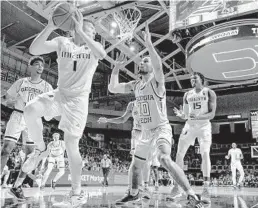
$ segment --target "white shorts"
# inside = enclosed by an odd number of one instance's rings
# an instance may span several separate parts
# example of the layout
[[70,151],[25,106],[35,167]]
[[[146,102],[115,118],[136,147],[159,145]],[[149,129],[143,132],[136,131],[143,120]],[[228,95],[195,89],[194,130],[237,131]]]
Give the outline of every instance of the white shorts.
[[172,130],[170,125],[169,124],[165,124],[154,129],[148,130],[143,130],[142,133],[142,137],[136,147],[135,154],[134,156],[142,160],[146,160],[150,161],[157,153],[157,143],[159,140],[163,140],[167,143],[171,145],[172,145]]
[[242,171],[243,171],[243,167],[241,163],[242,162],[237,162],[235,163],[231,163],[231,171],[234,172],[237,170]]
[[73,135],[73,136],[80,137],[82,136],[87,121],[88,109],[89,93],[85,92],[78,95],[72,95],[72,93],[69,94],[62,92],[62,90],[57,89],[50,92],[44,93],[40,95],[27,104],[31,104],[39,102],[44,105],[44,109],[42,109],[42,114],[46,120],[50,120],[55,117],[60,116],[62,117],[59,123],[59,129],[63,130],[63,131]]
[[22,140],[24,145],[34,145],[34,144],[33,140],[29,139],[28,136],[28,132],[24,118],[24,114],[16,111],[13,111],[8,122],[6,126],[6,129],[4,139],[5,140],[13,141],[13,142],[17,143],[20,138],[21,134],[22,136]]
[[202,155],[204,151],[205,152],[210,151],[210,147],[212,143],[212,133],[211,124],[209,121],[204,123],[198,124],[198,121],[194,121],[197,123],[195,124],[189,124],[187,121],[183,129],[179,139],[179,145],[178,145],[180,149],[182,148],[186,148],[188,149],[191,145],[193,146],[195,142],[195,139],[198,138],[198,140],[200,147],[200,152]]
[[51,163],[58,166],[56,167],[58,168],[65,168],[65,163],[64,156],[53,157],[49,156],[51,157],[48,157],[48,164]]

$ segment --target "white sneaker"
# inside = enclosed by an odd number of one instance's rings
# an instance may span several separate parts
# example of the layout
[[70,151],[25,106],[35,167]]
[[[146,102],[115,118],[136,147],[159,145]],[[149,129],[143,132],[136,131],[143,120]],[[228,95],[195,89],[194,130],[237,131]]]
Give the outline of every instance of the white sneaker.
[[174,201],[178,198],[182,196],[183,194],[179,186],[177,185],[175,185],[172,189],[170,194],[171,195],[167,196],[166,200],[169,201]]
[[211,203],[211,199],[210,195],[209,186],[206,186],[206,184],[203,188],[202,195],[201,193],[201,198],[203,201],[204,202],[207,204],[210,204]]
[[66,207],[71,208],[71,207],[75,208],[80,206],[86,203],[87,203],[87,197],[83,191],[82,190],[80,195],[73,195],[73,191],[72,191],[64,198],[63,202],[58,202],[53,204],[53,206],[60,207]]
[[150,200],[151,196],[151,193],[148,187],[144,187],[142,195],[142,199],[149,200]]
[[26,160],[22,166],[22,171],[26,173],[29,173],[36,169],[40,161],[44,158],[45,154],[43,154],[47,151],[42,152],[39,150],[35,149],[32,153],[28,155],[28,159]]

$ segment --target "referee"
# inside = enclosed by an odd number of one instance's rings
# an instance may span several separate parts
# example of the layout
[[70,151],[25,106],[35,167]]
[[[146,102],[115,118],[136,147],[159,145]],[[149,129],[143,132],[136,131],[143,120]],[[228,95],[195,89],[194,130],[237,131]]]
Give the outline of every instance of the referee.
[[108,182],[107,179],[112,163],[110,159],[108,158],[106,154],[102,157],[104,158],[101,160],[101,166],[103,171],[103,175],[104,179],[103,184],[104,186],[108,186]]

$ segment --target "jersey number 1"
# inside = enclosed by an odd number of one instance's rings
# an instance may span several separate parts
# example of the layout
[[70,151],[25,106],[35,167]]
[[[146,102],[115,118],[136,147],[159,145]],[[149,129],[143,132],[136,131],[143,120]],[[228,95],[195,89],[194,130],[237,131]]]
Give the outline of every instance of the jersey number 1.
[[76,71],[77,65],[77,61],[73,61],[73,71]]

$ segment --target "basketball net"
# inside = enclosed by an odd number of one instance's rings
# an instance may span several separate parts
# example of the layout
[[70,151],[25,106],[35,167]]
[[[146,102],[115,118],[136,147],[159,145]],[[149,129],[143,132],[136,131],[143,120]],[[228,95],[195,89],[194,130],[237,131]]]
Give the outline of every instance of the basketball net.
[[120,11],[115,11],[113,14],[114,19],[117,23],[120,31],[120,34],[116,37],[119,38],[122,42],[123,40],[129,43],[132,41],[134,31],[138,24],[141,18],[141,12],[138,8],[134,7],[133,8],[129,8],[123,9]]

